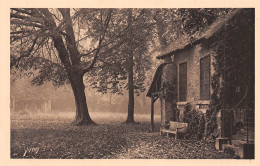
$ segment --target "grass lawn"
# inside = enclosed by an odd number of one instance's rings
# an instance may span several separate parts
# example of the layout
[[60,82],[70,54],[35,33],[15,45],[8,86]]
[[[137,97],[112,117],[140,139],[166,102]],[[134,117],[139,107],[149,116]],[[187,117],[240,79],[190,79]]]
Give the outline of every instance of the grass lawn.
[[140,158],[144,159],[149,158],[149,159],[174,158],[179,159],[184,158],[188,159],[197,158],[205,159],[204,158],[214,159],[221,158],[232,158],[232,156],[215,150],[214,146],[214,142],[210,142],[203,140],[181,139],[175,141],[173,137],[169,138],[165,137],[159,135],[159,128],[160,116],[155,116],[156,126],[156,132],[151,132],[150,129],[149,115],[136,115],[135,120],[140,123],[130,124],[122,124],[127,117],[123,114],[101,113],[90,114],[95,122],[99,123],[99,125],[89,126],[83,126],[77,127],[70,124],[74,117],[72,113],[60,114],[28,115],[11,115],[11,158],[77,158],[98,159],[102,158],[125,159]]

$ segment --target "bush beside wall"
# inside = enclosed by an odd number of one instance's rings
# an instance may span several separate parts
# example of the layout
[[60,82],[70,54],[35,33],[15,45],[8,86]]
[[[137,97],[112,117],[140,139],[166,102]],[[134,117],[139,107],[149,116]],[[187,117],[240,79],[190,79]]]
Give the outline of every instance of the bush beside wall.
[[186,136],[188,137],[186,138],[191,138],[200,139],[204,137],[205,129],[205,121],[204,114],[200,111],[193,108],[192,108],[190,104],[187,104],[184,109],[183,115],[184,114],[183,122],[188,123],[188,127]]

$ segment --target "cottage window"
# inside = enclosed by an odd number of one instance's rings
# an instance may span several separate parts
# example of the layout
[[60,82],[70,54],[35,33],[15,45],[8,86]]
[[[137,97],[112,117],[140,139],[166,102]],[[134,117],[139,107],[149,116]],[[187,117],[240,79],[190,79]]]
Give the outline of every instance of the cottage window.
[[184,63],[179,64],[179,100],[182,101],[186,101],[187,93],[187,64],[186,62]]
[[205,57],[200,59],[200,99],[203,100],[209,100],[210,98],[210,57],[208,56]]

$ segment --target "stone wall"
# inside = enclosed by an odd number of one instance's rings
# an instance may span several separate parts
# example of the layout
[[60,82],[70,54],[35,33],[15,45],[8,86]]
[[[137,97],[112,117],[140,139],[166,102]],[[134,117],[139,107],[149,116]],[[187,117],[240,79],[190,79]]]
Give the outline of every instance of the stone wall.
[[[179,100],[179,65],[182,63],[186,62],[187,64],[187,100],[183,102],[179,102],[177,103],[179,110],[183,110],[185,104],[190,103],[192,107],[201,111],[205,113],[208,108],[209,102],[211,100],[200,100],[200,59],[206,56],[210,56],[210,73],[212,77],[214,70],[212,66],[212,65],[214,58],[211,56],[213,55],[211,50],[209,50],[206,43],[202,44],[200,44],[192,47],[188,49],[182,51],[174,55],[174,60],[177,66],[177,80],[178,102]],[[210,91],[212,92],[212,88]]]
[[[171,113],[168,110],[166,101],[161,101],[162,112],[162,126],[164,126],[168,123],[169,119],[177,120],[183,122],[185,105],[190,103],[191,110],[195,109],[204,113],[209,109],[210,99],[206,100],[200,100],[200,62],[201,58],[208,56],[210,57],[210,72],[211,78],[214,73],[214,69],[212,65],[214,62],[214,57],[215,55],[212,49],[209,48],[207,43],[200,43],[175,54],[173,58],[176,66],[176,70],[172,69],[170,70],[175,71],[175,75],[171,71],[166,68],[164,73],[169,73],[161,76],[164,78],[173,78],[172,76],[176,76],[176,85],[175,89],[176,95],[176,100],[172,102],[176,102],[178,110],[176,114],[172,107],[174,113],[170,115],[167,113]],[[179,88],[179,65],[185,62],[187,63],[187,92],[186,101],[180,101]],[[221,131],[221,116],[217,117],[218,128],[216,132],[217,136]],[[210,86],[210,95],[213,91]],[[173,116],[176,115],[176,117]]]
[[164,128],[168,125],[169,125],[170,121],[171,121],[175,120],[176,110],[177,108],[176,103],[177,99],[176,86],[177,79],[176,74],[176,65],[172,63],[168,63],[163,69],[162,74],[162,86],[161,84],[162,93],[163,93],[161,97],[160,96],[161,106],[161,127]]

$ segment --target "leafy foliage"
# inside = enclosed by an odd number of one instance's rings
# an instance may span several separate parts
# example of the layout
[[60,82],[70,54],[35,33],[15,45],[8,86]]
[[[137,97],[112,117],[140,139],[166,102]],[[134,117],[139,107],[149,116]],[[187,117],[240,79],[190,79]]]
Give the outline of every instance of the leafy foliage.
[[[254,107],[254,43],[253,36],[254,32],[254,28],[252,28],[254,24],[254,12],[252,8],[248,10],[241,10],[237,17],[233,18],[221,31],[225,33],[215,35],[212,40],[212,45],[209,47],[215,48],[213,52],[214,61],[213,66],[215,71],[212,77],[211,84],[213,92],[211,96],[211,102],[209,108],[206,113],[206,135],[209,137],[217,137],[213,135],[217,127],[217,120],[216,116],[220,109],[231,109],[235,106],[239,106],[241,108],[247,106]],[[247,95],[247,100],[244,101],[237,105],[242,98],[237,97],[236,86],[241,88],[240,94],[246,95],[245,94],[247,87],[251,87]]]
[[[134,73],[134,79],[133,77],[135,92],[138,94],[144,91],[145,87],[146,73],[150,68],[151,61],[148,55],[148,49],[149,43],[151,39],[152,33],[151,28],[147,22],[146,19],[147,16],[143,14],[143,9],[128,9],[132,11],[133,19],[130,25],[128,18],[127,9],[116,9],[114,13],[115,17],[117,21],[114,27],[110,27],[112,32],[111,37],[118,36],[117,40],[126,42],[123,44],[106,53],[108,56],[103,56],[99,58],[100,63],[97,66],[89,75],[88,80],[91,84],[91,87],[96,88],[100,92],[105,93],[109,92],[115,93],[122,94],[122,89],[124,88],[128,89],[128,83],[125,81],[128,79],[129,67],[131,63],[129,57],[133,55]],[[124,33],[121,33],[122,29],[124,30]]]
[[[122,94],[122,88],[127,88],[126,75],[129,63],[127,58],[130,51],[134,54],[134,68],[135,72],[134,81],[134,85],[136,93],[144,92],[145,88],[144,80],[146,79],[146,71],[150,69],[151,58],[148,56],[149,52],[156,45],[154,39],[159,37],[166,41],[165,45],[176,39],[180,35],[184,32],[192,34],[211,24],[217,16],[226,12],[229,10],[215,9],[131,9],[133,14],[133,23],[129,27],[127,19],[127,9],[113,9],[108,27],[105,29],[106,20],[105,18],[109,13],[111,9],[71,9],[71,19],[74,30],[74,36],[78,51],[82,56],[79,57],[81,61],[80,67],[90,65],[96,51],[100,54],[94,70],[88,75],[93,78],[87,78],[91,85],[99,91],[106,93],[108,89],[113,93],[117,93]],[[55,9],[48,9],[49,14],[53,17],[46,16],[47,10],[39,9],[11,9],[11,66],[19,66],[25,69],[33,66],[28,64],[35,63],[34,67],[40,70],[40,76],[34,79],[33,83],[41,85],[47,81],[53,81],[53,85],[61,85],[69,82],[64,80],[68,79],[64,64],[59,57],[52,38],[53,34],[59,34],[63,35],[63,40],[67,39],[66,28],[65,19],[64,11]],[[57,25],[57,29],[49,26],[53,18]],[[97,48],[101,35],[102,37],[102,48]],[[27,58],[26,63],[19,65],[22,58]],[[107,35],[102,35],[104,31]],[[44,63],[43,66],[38,64]],[[46,70],[50,67],[53,69]],[[131,43],[128,42],[131,38]],[[28,65],[25,68],[24,64]],[[60,76],[55,76],[60,73]],[[73,58],[73,55],[69,55]]]
[[[101,46],[102,40],[104,40],[107,26],[109,23],[109,19],[110,9],[99,10],[99,9],[91,10],[93,9],[75,9],[72,11],[69,9],[18,9],[14,8],[10,10],[11,16],[11,68],[15,67],[20,69],[27,70],[31,68],[39,70],[40,75],[36,77],[32,83],[40,85],[48,81],[53,81],[53,85],[61,85],[68,82],[68,71],[71,71],[71,66],[78,70],[84,70],[82,71],[76,71],[79,73],[83,72],[83,75],[87,70],[86,66],[92,67],[91,63],[94,63],[96,58],[93,59],[95,53],[98,54]],[[80,21],[87,21],[82,19],[82,17],[88,15],[96,16],[88,20],[84,27],[83,26]],[[89,42],[93,45],[88,48]],[[94,32],[89,30],[94,28]],[[70,53],[65,54],[66,50]],[[82,36],[83,32],[86,36]],[[84,32],[86,28],[88,31]],[[101,43],[97,45],[98,41]],[[64,50],[62,51],[61,46]]]
[[[83,76],[91,70],[93,69],[98,57],[123,44],[124,42],[118,41],[118,36],[110,38],[109,37],[114,29],[110,28],[113,9],[72,9],[46,9],[48,8],[40,9],[21,9],[14,8],[10,9],[11,21],[11,68],[15,66],[24,69],[31,67],[37,68],[39,70],[36,77],[32,81],[35,85],[40,85],[47,81],[53,81],[53,85],[59,85],[70,82],[75,98],[76,108],[76,118],[75,123],[80,125],[93,123],[89,115],[84,91],[85,87],[83,80]],[[20,62],[26,57],[28,61],[21,65]],[[93,17],[88,17],[82,18],[82,17],[91,15]],[[80,24],[82,20],[84,24]],[[82,30],[84,35],[86,36],[82,36]]]
[[191,40],[195,34],[201,32],[208,27],[218,18],[228,13],[231,9],[215,8],[182,8],[178,10],[177,10],[176,14],[181,22],[181,26],[183,30],[182,33],[185,33],[191,36]]
[[192,109],[190,104],[186,104],[185,106],[183,122],[188,123],[187,136],[188,137],[197,139],[201,139],[204,135],[205,131],[205,123],[204,114],[198,110]]
[[163,84],[161,88],[162,88],[162,90],[164,93],[162,97],[167,101],[171,101],[176,100],[176,94],[172,93],[175,92],[176,92],[177,88],[176,87],[176,83],[168,81],[164,81],[166,82],[163,82]]
[[[100,92],[105,93],[109,92],[122,94],[124,88],[129,89],[131,85],[127,82],[128,76],[131,66],[133,66],[133,86],[137,95],[145,91],[148,72],[151,68],[152,59],[150,53],[158,47],[163,48],[183,34],[188,34],[190,38],[199,33],[213,22],[218,17],[227,14],[230,9],[50,9],[12,8],[10,11],[11,20],[10,18],[11,58],[11,68],[16,67],[20,69],[29,71],[25,75],[34,75],[33,84],[40,85],[52,80],[53,85],[58,86],[68,83],[72,84],[72,89],[77,97],[81,91],[84,102],[84,84],[82,80],[83,76],[88,82],[89,87],[95,88]],[[230,29],[234,30],[234,34],[241,31],[233,24]],[[253,19],[248,18],[249,30]],[[237,72],[239,73],[250,65],[247,65]],[[240,45],[244,47],[248,38]],[[236,77],[231,72],[231,79]],[[86,104],[80,108],[87,109]],[[254,77],[251,74],[249,80]],[[238,67],[242,63],[237,63]],[[235,42],[230,40],[227,42]],[[243,61],[247,59],[239,59]],[[81,86],[81,90],[77,89]]]
[[[80,66],[86,66],[90,64],[95,52],[100,54],[94,70],[90,75],[96,78],[87,78],[91,82],[91,86],[98,89],[98,91],[105,92],[109,89],[113,93],[122,93],[121,88],[127,86],[125,82],[128,64],[129,64],[127,57],[129,52],[133,52],[135,63],[135,88],[137,93],[145,91],[144,81],[146,77],[145,71],[149,70],[151,58],[147,54],[156,45],[155,38],[161,38],[167,42],[163,44],[167,45],[183,33],[187,33],[191,35],[210,25],[218,16],[228,12],[230,9],[131,9],[133,12],[133,23],[130,27],[127,22],[127,9],[113,9],[110,22],[106,30],[105,29],[106,20],[105,17],[110,13],[111,9],[71,9],[71,22],[74,29],[74,35],[70,34],[74,37],[79,53],[82,55],[79,57],[81,61]],[[24,58],[30,59],[30,63],[35,62],[35,67],[41,70],[42,66],[36,67],[40,62],[45,64],[40,76],[33,82],[40,85],[49,80],[53,81],[54,85],[60,85],[69,82],[64,80],[68,77],[64,72],[61,72],[61,76],[51,77],[58,74],[61,71],[65,71],[64,64],[59,57],[52,38],[54,34],[62,34],[64,42],[69,35],[65,33],[66,28],[64,11],[55,9],[48,9],[48,11],[44,9],[11,9],[11,66],[19,66],[24,69],[25,65],[19,65],[20,60]],[[46,72],[46,64],[42,59],[48,60],[49,66],[51,63],[51,68],[56,68]],[[56,29],[50,26],[52,19],[57,23]],[[102,47],[98,48],[100,36],[102,36]],[[131,38],[131,44],[128,43]],[[102,35],[105,31],[106,35]],[[134,34],[131,30],[134,30]],[[51,15],[52,17],[46,16]]]

